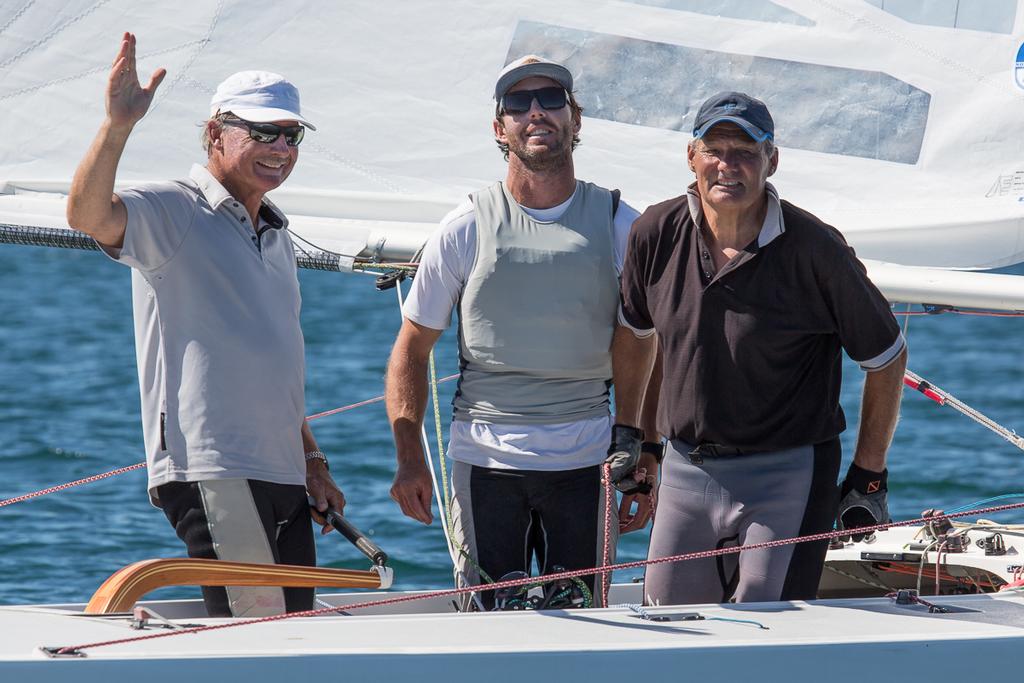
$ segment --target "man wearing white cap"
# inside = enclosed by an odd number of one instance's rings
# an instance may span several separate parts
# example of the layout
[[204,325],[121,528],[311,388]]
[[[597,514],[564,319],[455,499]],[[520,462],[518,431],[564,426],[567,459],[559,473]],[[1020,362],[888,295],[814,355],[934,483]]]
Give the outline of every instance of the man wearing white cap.
[[[340,510],[345,502],[304,419],[304,346],[299,322],[300,300],[294,255],[285,217],[264,195],[282,184],[294,166],[305,129],[314,127],[301,116],[297,89],[280,75],[248,70],[231,76],[217,88],[203,135],[207,166],[193,166],[189,178],[113,192],[117,166],[132,127],[142,118],[166,72],[159,68],[143,88],[136,73],[134,35],[125,34],[106,87],[106,120],[75,173],[68,199],[68,224],[91,235],[111,259],[132,267],[133,303],[149,491],[152,502],[162,508],[192,557],[249,562],[316,565],[308,493],[315,501],[315,518],[330,505]],[[204,600],[211,616],[261,616],[312,608],[313,589],[204,587]]]
[[[427,391],[426,368],[431,349],[458,309],[461,370],[448,453],[453,460],[453,533],[458,555],[457,580],[471,585],[530,570],[532,555],[541,573],[596,566],[604,560],[605,517],[600,467],[605,458],[610,426],[608,399],[611,374],[610,346],[617,312],[617,278],[630,225],[638,213],[618,200],[618,193],[576,179],[572,155],[581,125],[581,110],[572,93],[574,79],[565,66],[531,55],[507,65],[495,85],[494,137],[509,164],[506,180],[474,194],[446,217],[425,248],[387,371],[387,403],[399,463],[391,494],[407,516],[427,524],[431,523],[431,483],[420,440]],[[626,509],[622,531],[642,527],[648,520],[649,500],[643,495],[643,508],[633,517]],[[618,518],[610,520],[609,560],[619,528]],[[495,603],[495,596],[486,591],[477,605],[489,610]]]

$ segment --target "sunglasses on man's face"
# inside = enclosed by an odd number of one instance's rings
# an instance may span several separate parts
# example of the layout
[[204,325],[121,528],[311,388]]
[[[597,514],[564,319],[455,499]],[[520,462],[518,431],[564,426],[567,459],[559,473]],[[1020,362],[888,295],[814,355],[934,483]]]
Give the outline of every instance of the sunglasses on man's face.
[[289,126],[282,126],[273,123],[251,122],[240,119],[224,119],[223,124],[247,129],[250,138],[258,143],[271,144],[283,135],[288,146],[294,147],[299,145],[304,137],[305,127],[301,125]]
[[522,113],[530,110],[533,100],[536,99],[539,105],[546,110],[557,110],[565,107],[568,101],[565,89],[553,86],[532,90],[524,90],[505,93],[501,100],[501,110],[506,113]]

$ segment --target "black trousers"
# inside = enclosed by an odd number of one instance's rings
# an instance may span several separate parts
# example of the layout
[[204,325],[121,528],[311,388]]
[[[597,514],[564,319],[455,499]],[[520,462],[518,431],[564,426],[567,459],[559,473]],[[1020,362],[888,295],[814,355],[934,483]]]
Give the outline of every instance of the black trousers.
[[[171,482],[158,487],[157,492],[165,515],[186,546],[189,557],[235,561],[316,566],[314,537],[305,487],[253,480],[233,479],[198,482]],[[314,588],[239,587],[203,587],[202,592],[207,611],[211,617],[258,616],[311,609],[314,601]]]
[[[483,583],[476,565],[495,581],[513,571],[530,572],[534,560],[541,574],[555,572],[557,567],[567,570],[590,568],[602,563],[604,532],[604,500],[600,466],[563,471],[512,470],[481,467],[455,461],[452,475],[455,501],[453,509],[456,543],[460,543],[471,559],[458,558],[464,581],[473,584]],[[610,524],[609,553],[613,559],[618,528],[617,509],[613,509]],[[595,591],[595,574],[582,577],[594,595],[596,605],[601,602],[600,590]],[[493,591],[482,591],[480,597],[486,610],[494,606]]]

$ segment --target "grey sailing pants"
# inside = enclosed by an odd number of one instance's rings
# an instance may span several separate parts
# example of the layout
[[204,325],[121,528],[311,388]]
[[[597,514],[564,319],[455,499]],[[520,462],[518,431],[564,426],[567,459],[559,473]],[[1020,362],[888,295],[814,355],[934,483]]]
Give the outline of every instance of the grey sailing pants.
[[[650,559],[731,546],[746,545],[828,531],[833,527],[838,501],[836,481],[842,454],[838,438],[820,444],[777,451],[722,457],[705,457],[702,464],[692,464],[687,455],[692,446],[677,440],[667,445],[649,551]],[[679,604],[771,601],[815,598],[828,542],[820,541],[708,558],[648,566],[645,577],[645,599],[648,604]]]

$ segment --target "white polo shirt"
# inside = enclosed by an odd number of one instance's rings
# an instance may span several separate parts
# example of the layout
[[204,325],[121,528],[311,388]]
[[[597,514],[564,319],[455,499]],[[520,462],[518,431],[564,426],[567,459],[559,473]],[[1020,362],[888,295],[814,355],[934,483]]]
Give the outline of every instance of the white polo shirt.
[[264,200],[257,232],[244,208],[202,166],[193,166],[189,180],[154,183],[118,192],[129,214],[123,248],[105,251],[115,260],[131,267],[137,355],[150,494],[155,501],[154,488],[166,482],[245,478],[287,484],[305,484],[305,466],[300,429],[304,418],[304,347],[299,318],[300,298],[294,254],[284,215],[269,200]]

